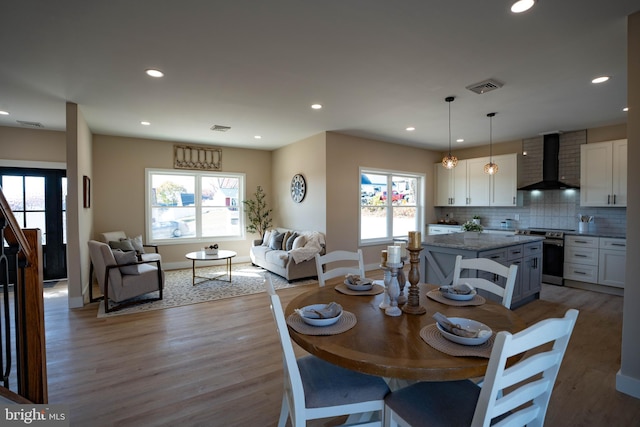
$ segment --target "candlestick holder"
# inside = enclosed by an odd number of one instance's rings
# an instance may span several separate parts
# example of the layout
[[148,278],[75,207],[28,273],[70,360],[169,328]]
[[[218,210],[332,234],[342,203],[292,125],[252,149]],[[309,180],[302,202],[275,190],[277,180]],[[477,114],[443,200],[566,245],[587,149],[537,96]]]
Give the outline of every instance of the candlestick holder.
[[420,305],[420,297],[418,284],[420,280],[419,263],[419,257],[423,247],[418,247],[414,248],[410,247],[406,249],[410,252],[410,259],[411,267],[409,273],[409,280],[410,284],[407,301],[402,307],[402,311],[409,314],[415,314],[420,315],[426,313],[426,309]]
[[407,303],[407,297],[404,292],[404,289],[406,285],[406,277],[404,271],[404,266],[408,259],[406,256],[401,258],[402,267],[399,268],[398,273],[398,281],[400,290],[400,294],[398,298],[398,304],[401,305]]
[[379,303],[379,308],[385,310],[390,307],[390,300],[388,290],[390,284],[391,278],[391,272],[389,268],[381,264],[380,267],[384,272],[384,297],[383,302]]
[[398,282],[398,270],[402,267],[403,263],[391,263],[387,262],[387,266],[390,270],[391,274],[390,282],[388,287],[388,291],[390,302],[390,306],[385,309],[385,314],[394,317],[402,315],[402,310],[398,306],[398,298],[400,294],[400,288]]

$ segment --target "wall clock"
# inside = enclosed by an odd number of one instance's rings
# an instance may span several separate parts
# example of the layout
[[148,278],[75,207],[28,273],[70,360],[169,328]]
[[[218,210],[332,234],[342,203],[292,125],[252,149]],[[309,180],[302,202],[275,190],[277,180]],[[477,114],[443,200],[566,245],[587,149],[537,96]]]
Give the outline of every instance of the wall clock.
[[293,176],[291,183],[291,196],[294,202],[299,203],[304,199],[306,192],[306,183],[304,178],[301,174],[297,174]]

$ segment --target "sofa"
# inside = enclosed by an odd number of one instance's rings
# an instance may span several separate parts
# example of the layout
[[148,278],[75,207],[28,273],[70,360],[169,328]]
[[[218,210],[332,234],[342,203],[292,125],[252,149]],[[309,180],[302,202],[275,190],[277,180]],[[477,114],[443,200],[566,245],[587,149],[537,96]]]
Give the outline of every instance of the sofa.
[[294,280],[311,277],[317,277],[315,258],[316,253],[325,254],[325,234],[315,231],[298,231],[281,228],[266,231],[263,239],[254,240],[250,252],[251,262],[255,265],[263,268],[284,278],[290,282]]

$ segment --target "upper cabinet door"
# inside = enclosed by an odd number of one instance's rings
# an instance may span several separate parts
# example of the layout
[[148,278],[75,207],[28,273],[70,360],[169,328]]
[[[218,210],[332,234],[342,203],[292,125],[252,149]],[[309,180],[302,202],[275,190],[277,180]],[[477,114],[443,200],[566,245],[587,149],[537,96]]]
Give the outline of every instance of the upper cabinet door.
[[491,180],[489,175],[484,173],[484,165],[489,162],[489,157],[485,157],[481,158],[467,159],[467,187],[466,206],[490,206],[490,190]]
[[513,153],[498,156],[494,156],[493,160],[498,166],[498,172],[491,177],[492,182],[491,189],[491,206],[516,206],[517,194],[517,154]]
[[453,171],[443,167],[441,163],[437,163],[434,165],[435,171],[435,178],[436,182],[435,189],[435,197],[434,206],[450,206],[453,192]]
[[597,143],[585,144],[581,145],[581,169],[580,202],[581,206],[622,207],[626,207],[627,191],[626,175],[627,167],[626,153],[627,149],[627,139]]

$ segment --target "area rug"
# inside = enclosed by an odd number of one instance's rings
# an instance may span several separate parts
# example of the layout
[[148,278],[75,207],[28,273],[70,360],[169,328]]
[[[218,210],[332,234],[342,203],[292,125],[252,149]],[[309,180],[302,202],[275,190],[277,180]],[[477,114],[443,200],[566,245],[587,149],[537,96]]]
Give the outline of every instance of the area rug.
[[[129,306],[113,312],[104,313],[104,302],[100,302],[97,318],[117,316],[169,308],[246,295],[265,292],[263,280],[266,275],[270,275],[275,289],[280,289],[316,284],[318,280],[312,279],[297,280],[290,283],[285,279],[249,263],[233,264],[232,271],[232,283],[220,280],[213,280],[203,281],[204,279],[196,278],[196,285],[192,286],[192,269],[169,270],[165,272],[165,285],[162,300]],[[213,266],[196,268],[196,274],[202,276],[214,276],[225,271],[226,266]]]

